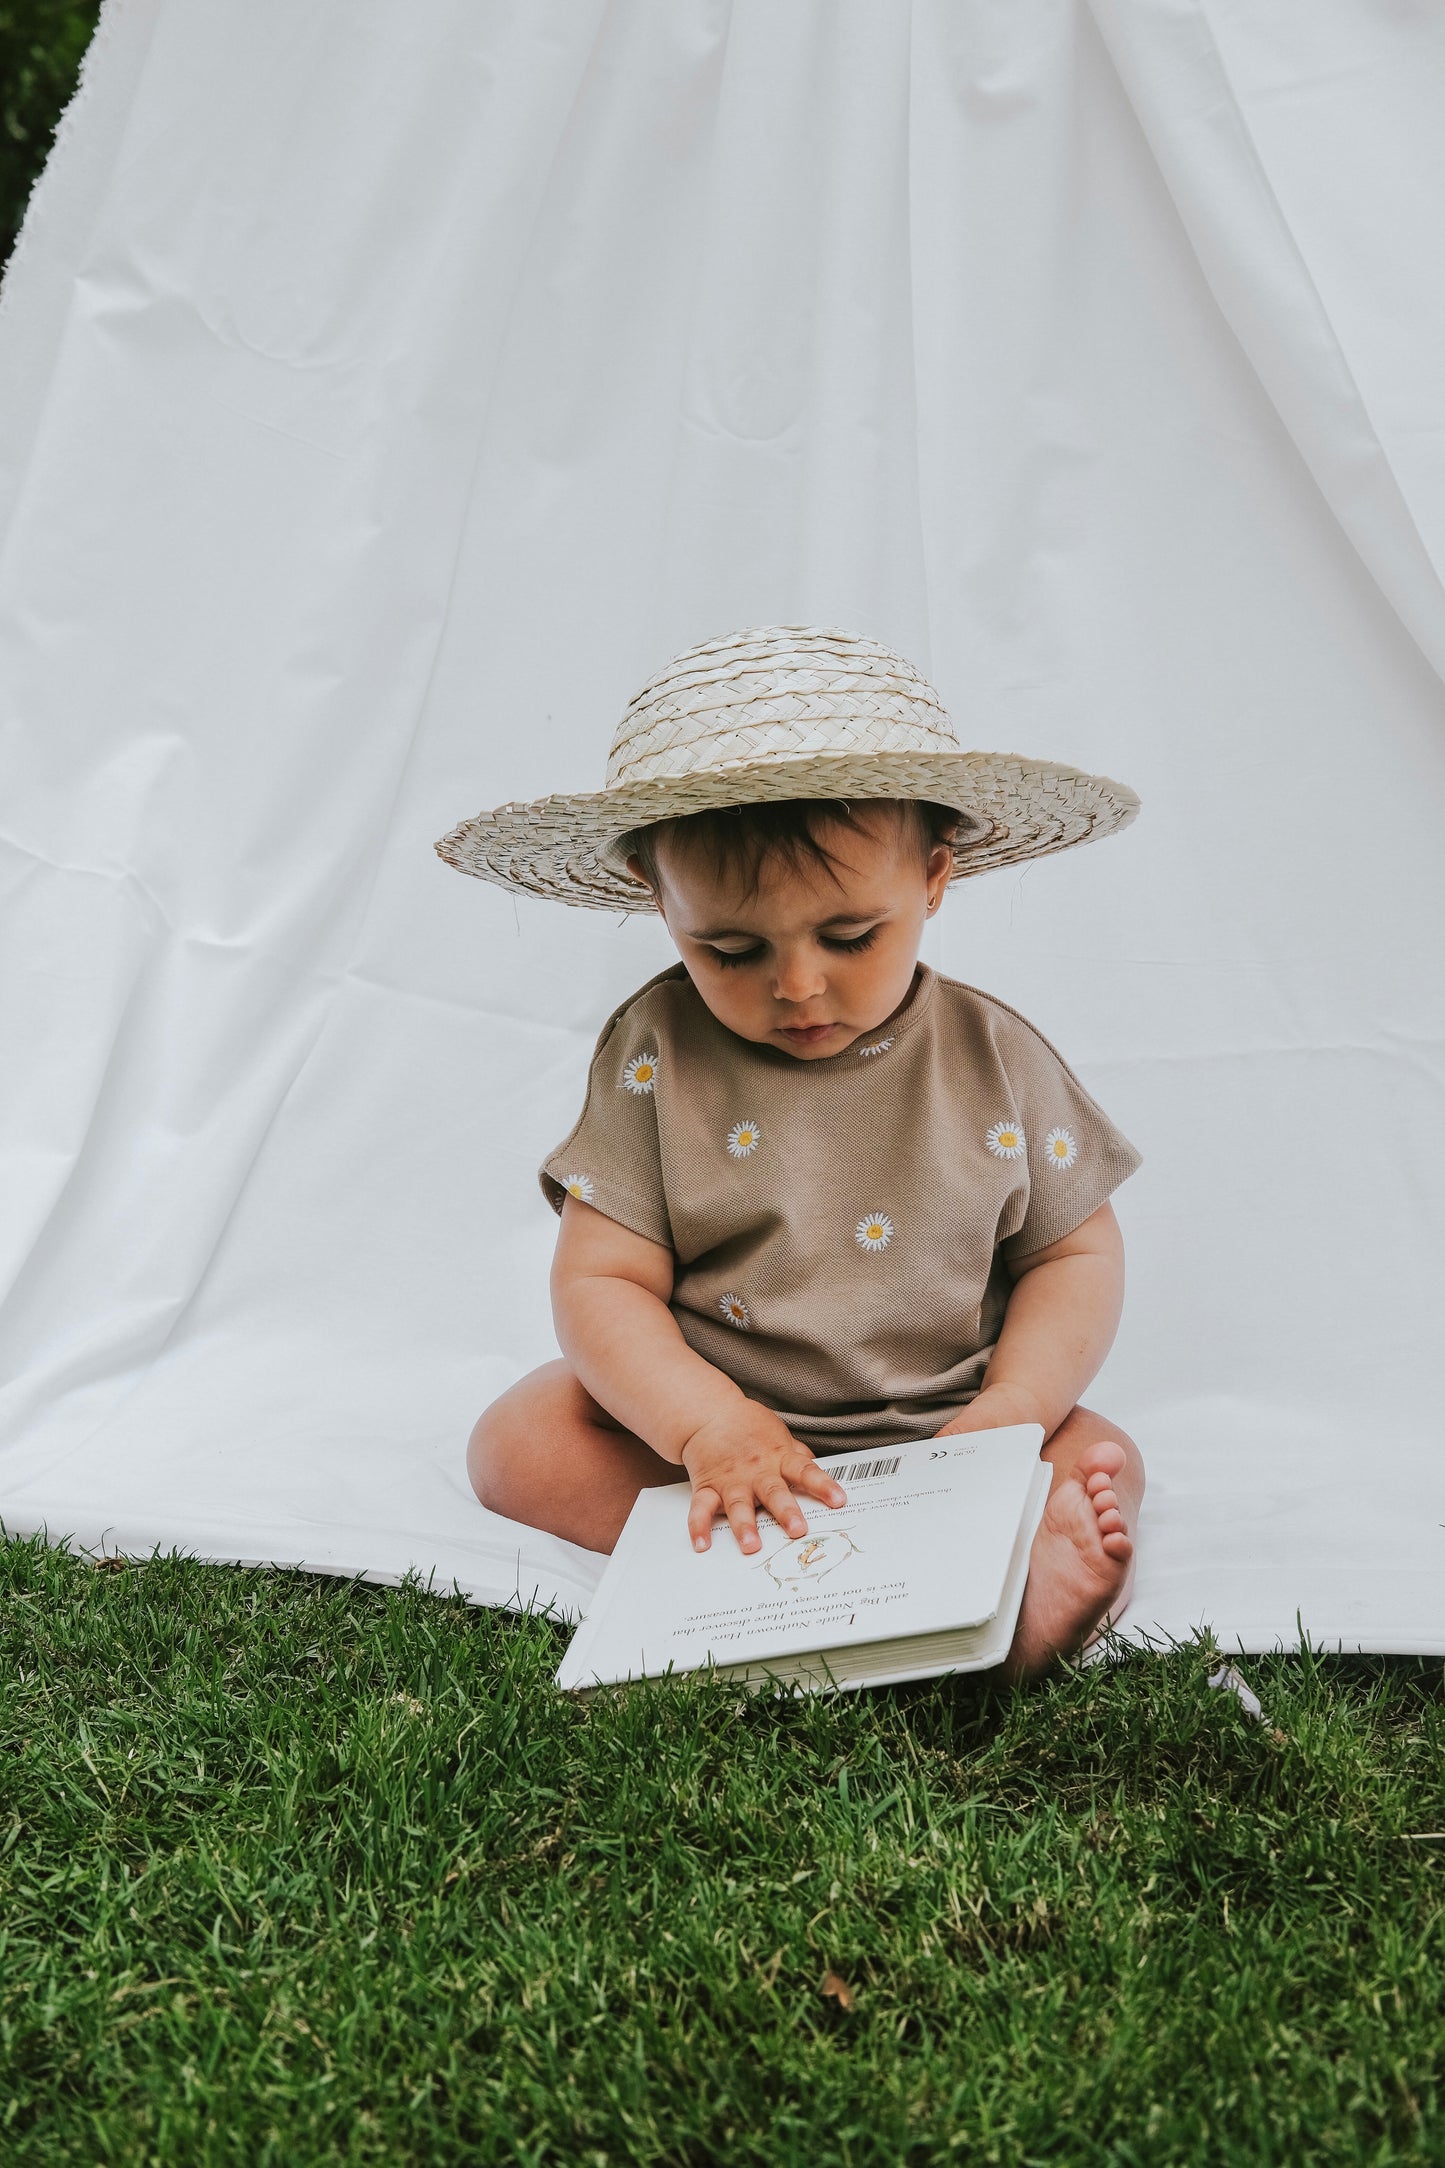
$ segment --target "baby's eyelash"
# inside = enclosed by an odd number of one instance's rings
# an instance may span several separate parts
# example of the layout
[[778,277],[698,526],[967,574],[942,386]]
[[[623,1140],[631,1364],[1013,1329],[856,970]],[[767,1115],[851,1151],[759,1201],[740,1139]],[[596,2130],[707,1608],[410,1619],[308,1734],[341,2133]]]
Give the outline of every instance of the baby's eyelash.
[[874,941],[879,930],[876,925],[858,936],[845,939],[824,937],[824,945],[832,950],[848,953],[854,953],[867,949]]
[[[821,945],[835,952],[844,953],[858,953],[870,947],[876,938],[879,929],[876,925],[859,936],[844,938],[820,936]],[[732,952],[714,949],[712,953],[717,963],[724,967],[740,966],[753,962],[763,954],[765,945],[761,944],[749,950]]]

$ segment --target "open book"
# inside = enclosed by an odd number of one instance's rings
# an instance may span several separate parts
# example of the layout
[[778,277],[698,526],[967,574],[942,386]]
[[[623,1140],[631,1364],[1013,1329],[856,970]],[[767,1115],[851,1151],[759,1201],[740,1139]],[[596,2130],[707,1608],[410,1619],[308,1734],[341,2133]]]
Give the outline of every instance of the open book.
[[791,1540],[767,1512],[757,1513],[762,1550],[745,1556],[725,1523],[716,1524],[710,1551],[694,1552],[686,1528],[691,1486],[683,1482],[640,1493],[593,1599],[556,1675],[558,1687],[571,1691],[710,1665],[725,1676],[809,1687],[859,1687],[992,1666],[1007,1656],[1021,1604],[1032,1542],[1049,1491],[1050,1469],[1039,1457],[1042,1427],[1022,1425],[828,1458],[820,1463],[845,1487],[846,1504],[833,1509],[803,1498],[807,1536]]

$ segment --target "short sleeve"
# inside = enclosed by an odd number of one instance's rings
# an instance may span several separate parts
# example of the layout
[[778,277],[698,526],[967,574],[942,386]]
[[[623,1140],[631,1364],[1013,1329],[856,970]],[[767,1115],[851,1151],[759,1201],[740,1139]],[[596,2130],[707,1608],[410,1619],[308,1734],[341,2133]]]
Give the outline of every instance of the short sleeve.
[[1010,1015],[998,1041],[1024,1139],[1029,1191],[1022,1221],[1001,1245],[1010,1264],[1065,1237],[1090,1216],[1141,1165],[1141,1155],[1103,1112],[1056,1051],[1032,1026]]
[[604,1029],[593,1056],[582,1114],[570,1134],[544,1161],[538,1173],[543,1192],[559,1215],[569,1193],[636,1233],[671,1249],[673,1243],[661,1172],[656,1094],[665,1056],[656,1028],[634,1003],[614,1016]]

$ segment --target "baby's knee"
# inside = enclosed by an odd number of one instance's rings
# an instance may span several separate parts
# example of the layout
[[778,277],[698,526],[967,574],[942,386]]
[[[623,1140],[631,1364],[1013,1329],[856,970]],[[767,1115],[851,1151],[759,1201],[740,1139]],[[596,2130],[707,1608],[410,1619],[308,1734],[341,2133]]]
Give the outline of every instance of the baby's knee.
[[511,1506],[515,1505],[524,1452],[524,1429],[505,1395],[483,1412],[472,1429],[467,1446],[467,1472],[473,1489],[480,1503],[490,1510],[512,1517]]
[[576,1429],[585,1395],[568,1365],[560,1360],[548,1363],[520,1378],[484,1411],[472,1429],[467,1448],[467,1470],[474,1492],[484,1506],[509,1518],[527,1518],[527,1503],[536,1488],[551,1450]]
[[1145,1485],[1145,1467],[1143,1457],[1134,1439],[1117,1425],[1095,1419],[1100,1425],[1100,1432],[1124,1452],[1124,1463],[1113,1480],[1116,1488],[1122,1486],[1142,1496]]
[[1136,1443],[1128,1434],[1116,1429],[1116,1438],[1125,1455],[1124,1465],[1115,1479],[1116,1488],[1121,1484],[1138,1498],[1142,1497],[1146,1483],[1145,1466],[1143,1457]]
[[1076,1407],[1054,1433],[1045,1449],[1045,1456],[1052,1461],[1071,1465],[1083,1454],[1100,1443],[1114,1444],[1123,1452],[1124,1459],[1113,1479],[1114,1485],[1142,1495],[1145,1483],[1144,1461],[1136,1442],[1119,1425],[1081,1405]]

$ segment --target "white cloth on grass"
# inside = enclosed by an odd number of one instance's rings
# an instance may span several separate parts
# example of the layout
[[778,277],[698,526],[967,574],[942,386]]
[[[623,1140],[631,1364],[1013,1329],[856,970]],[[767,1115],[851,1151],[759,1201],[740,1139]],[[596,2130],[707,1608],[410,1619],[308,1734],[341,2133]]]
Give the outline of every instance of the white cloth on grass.
[[553,1350],[544,1281],[554,1227],[531,1170],[575,1116],[600,1020],[669,955],[661,929],[510,899],[441,867],[431,840],[480,804],[597,784],[619,706],[671,651],[746,622],[835,621],[897,644],[937,681],[966,743],[1024,750],[1124,777],[1145,809],[1124,838],[966,885],[929,930],[927,957],[1034,1018],[1147,1157],[1119,1200],[1132,1266],[1125,1329],[1090,1398],[1139,1436],[1152,1469],[1134,1621],[1251,1648],[1294,1639],[1444,1652],[1445,1476],[1435,1366],[1444,1206],[1444,480],[1439,132],[1445,17],[1323,0],[1105,0],[1021,11],[998,0],[734,0],[364,0],[111,0],[0,298],[0,1032],[0,1514],[12,1530],[458,1583],[478,1599],[585,1602],[595,1560],[482,1513],[464,1485],[462,1441],[483,1402]]

